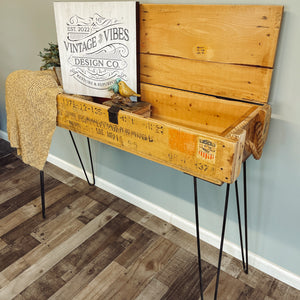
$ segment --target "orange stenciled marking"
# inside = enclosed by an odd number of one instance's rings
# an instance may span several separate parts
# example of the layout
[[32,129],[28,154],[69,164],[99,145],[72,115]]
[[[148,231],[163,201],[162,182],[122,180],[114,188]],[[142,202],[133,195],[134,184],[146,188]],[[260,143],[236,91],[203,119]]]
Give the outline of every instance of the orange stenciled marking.
[[195,154],[196,148],[196,139],[194,135],[175,129],[170,128],[169,131],[169,145],[171,149],[180,151],[181,152],[191,155]]

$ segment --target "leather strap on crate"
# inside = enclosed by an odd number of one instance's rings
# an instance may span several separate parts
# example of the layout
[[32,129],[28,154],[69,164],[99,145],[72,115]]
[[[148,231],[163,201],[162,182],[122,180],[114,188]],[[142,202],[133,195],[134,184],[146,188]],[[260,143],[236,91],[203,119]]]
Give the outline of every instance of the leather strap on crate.
[[116,124],[118,124],[118,114],[121,109],[119,106],[114,105],[112,106],[108,109],[109,117],[109,122]]

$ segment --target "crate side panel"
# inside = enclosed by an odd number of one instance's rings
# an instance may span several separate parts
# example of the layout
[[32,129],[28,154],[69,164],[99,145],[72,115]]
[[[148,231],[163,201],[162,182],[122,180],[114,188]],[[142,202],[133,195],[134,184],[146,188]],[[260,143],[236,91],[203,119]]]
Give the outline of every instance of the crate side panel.
[[77,132],[94,139],[142,157],[176,169],[184,172],[215,183],[232,182],[235,176],[233,168],[235,164],[237,153],[237,139],[224,138],[198,131],[185,129],[180,127],[163,122],[159,122],[150,118],[143,118],[136,115],[120,111],[118,117],[118,124],[114,124],[109,121],[107,107],[82,100],[74,99],[65,95],[58,95],[58,115],[57,122],[58,126]]

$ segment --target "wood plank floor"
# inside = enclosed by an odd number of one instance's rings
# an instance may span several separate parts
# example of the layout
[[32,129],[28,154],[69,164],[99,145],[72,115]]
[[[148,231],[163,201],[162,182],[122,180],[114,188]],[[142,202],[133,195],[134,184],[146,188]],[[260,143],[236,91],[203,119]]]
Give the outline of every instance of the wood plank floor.
[[[21,162],[9,147],[7,142],[0,140],[0,300],[13,299],[17,300],[70,299],[118,299],[122,300],[181,299],[188,300],[199,299],[199,281],[195,238],[179,229],[107,192],[96,187],[89,187],[86,182],[48,163],[45,168],[46,210],[46,220],[41,217],[39,172]],[[219,290],[219,299],[260,299],[264,300],[281,299],[300,299],[300,291],[293,288],[251,267],[248,276],[242,272],[240,261],[224,253]],[[201,241],[204,290],[205,299],[213,299],[218,250]]]

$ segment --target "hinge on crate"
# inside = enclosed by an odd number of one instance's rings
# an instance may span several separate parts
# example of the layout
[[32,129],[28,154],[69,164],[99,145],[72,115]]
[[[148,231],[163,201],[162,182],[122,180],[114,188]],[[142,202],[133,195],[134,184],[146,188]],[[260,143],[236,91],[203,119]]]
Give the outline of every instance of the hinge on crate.
[[109,122],[116,124],[118,124],[118,114],[120,110],[121,110],[123,109],[118,106],[114,105],[112,106],[108,109],[109,117]]

